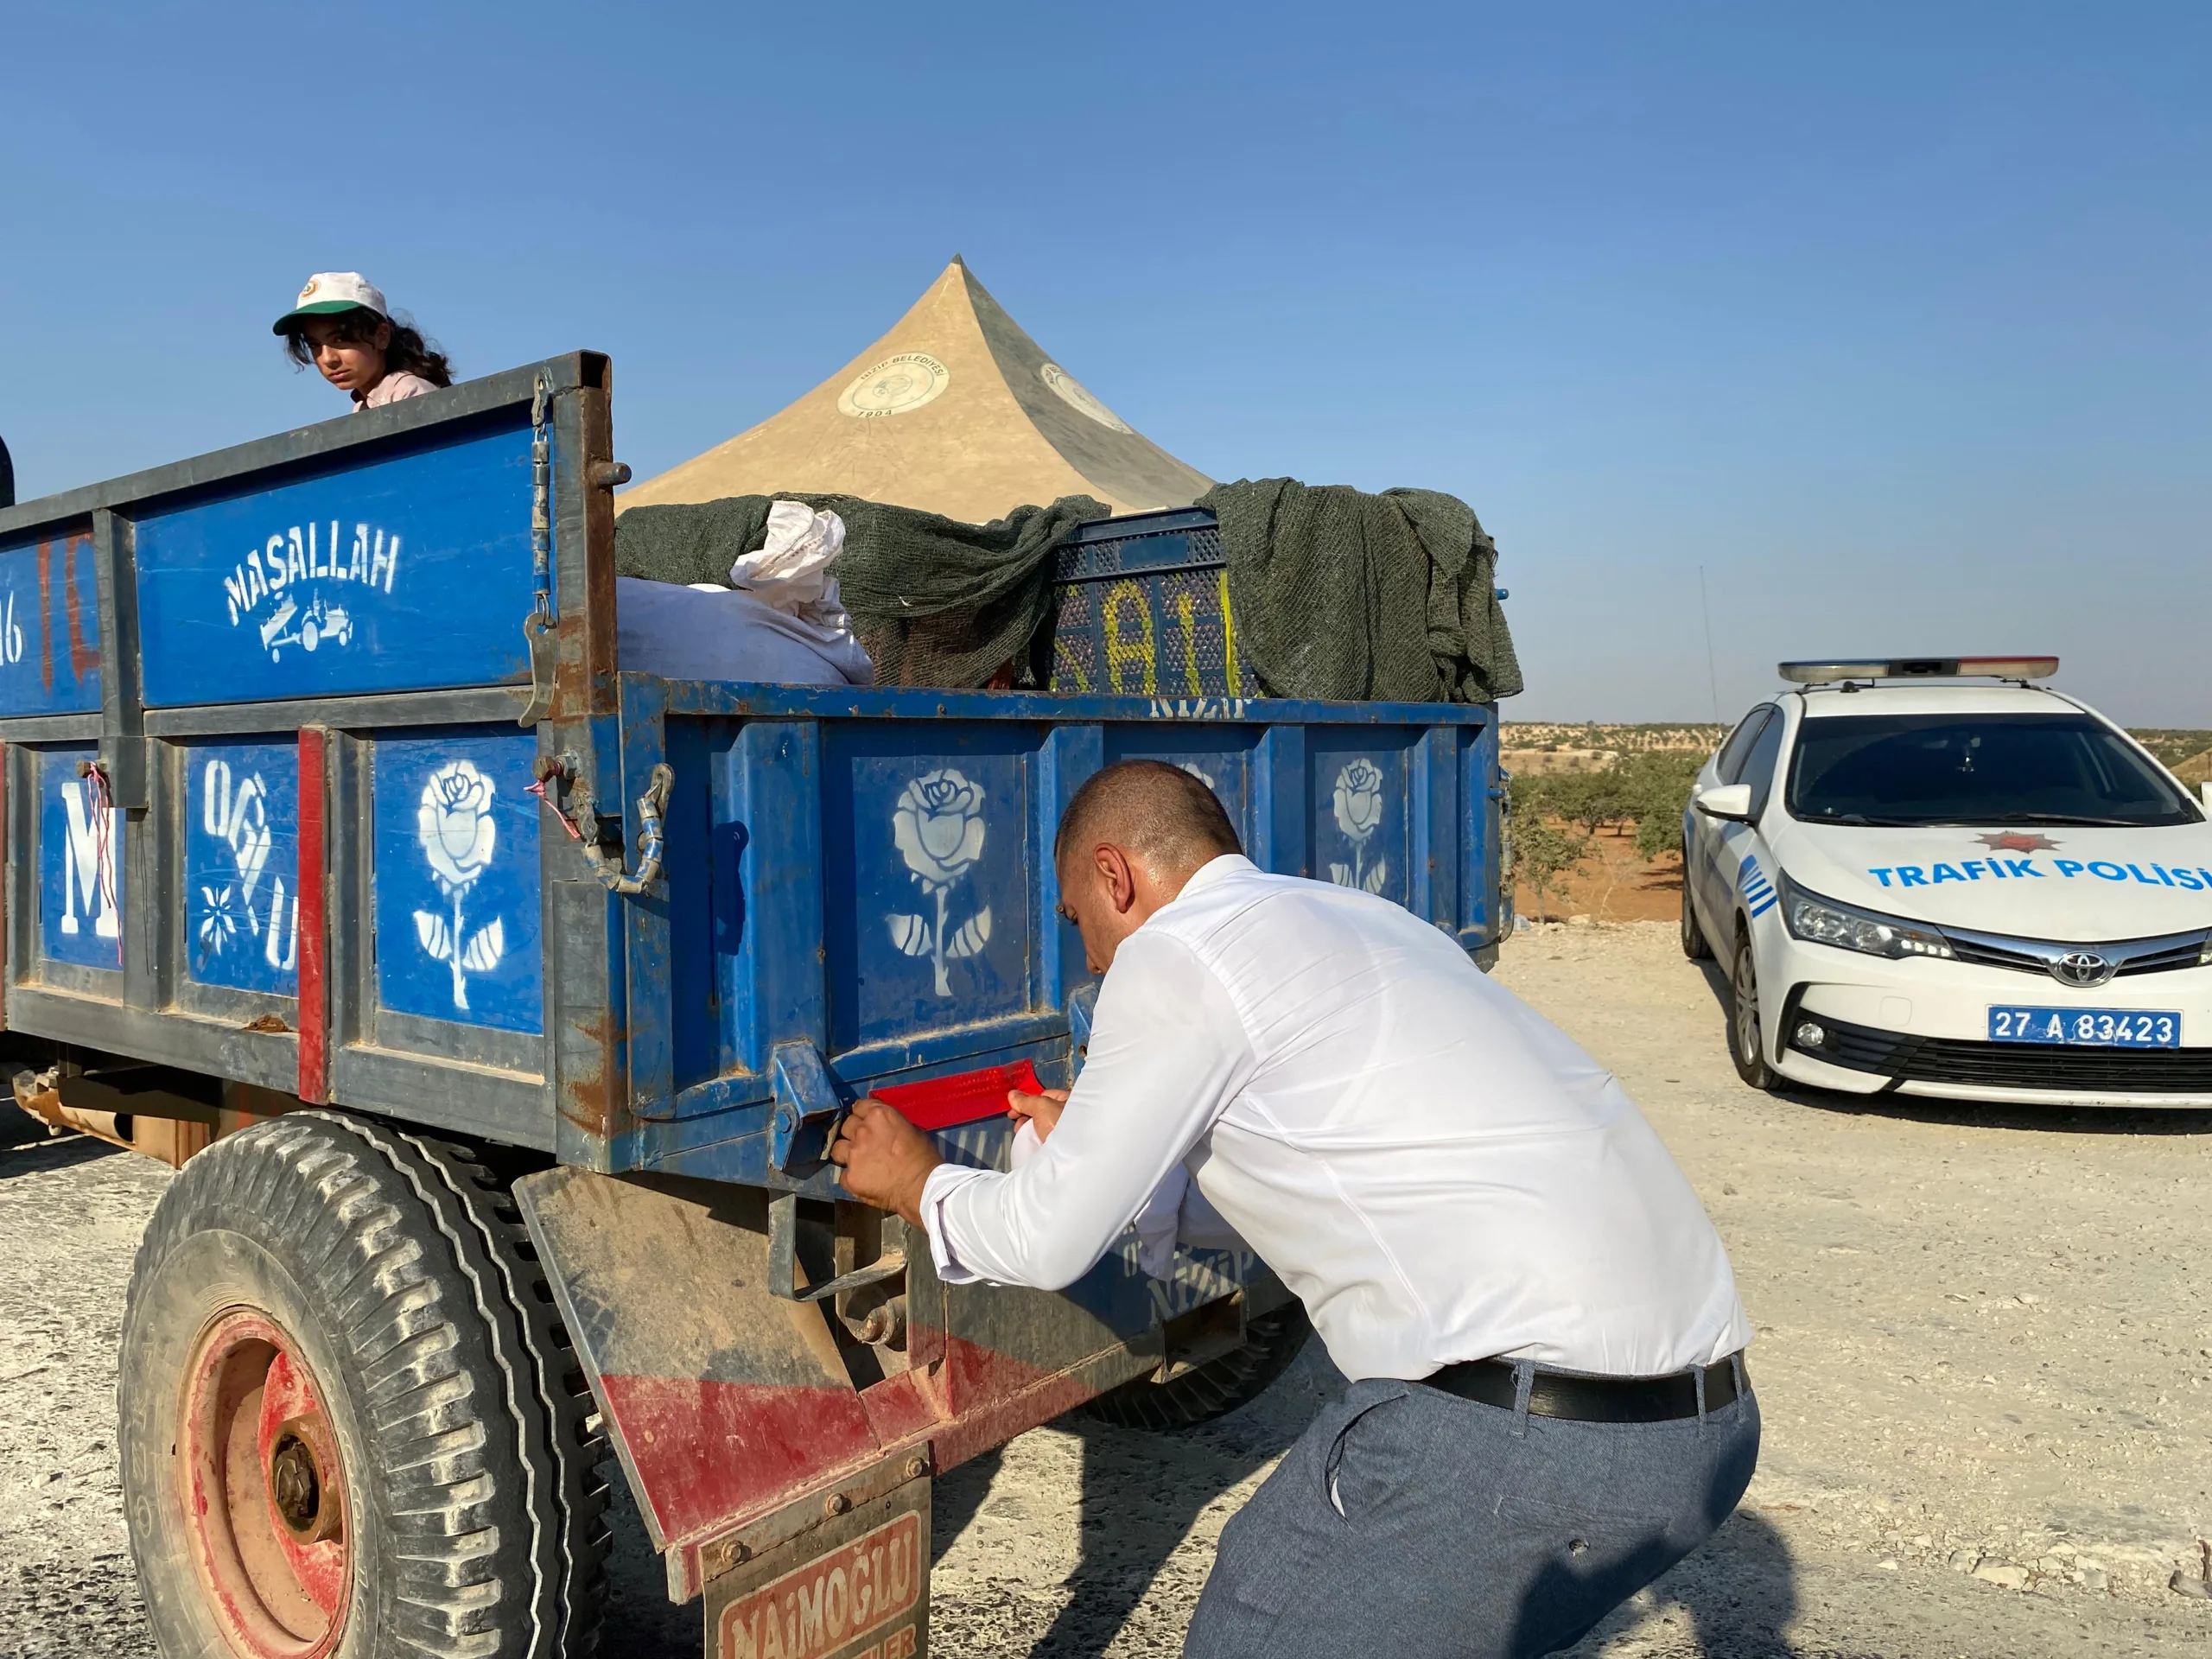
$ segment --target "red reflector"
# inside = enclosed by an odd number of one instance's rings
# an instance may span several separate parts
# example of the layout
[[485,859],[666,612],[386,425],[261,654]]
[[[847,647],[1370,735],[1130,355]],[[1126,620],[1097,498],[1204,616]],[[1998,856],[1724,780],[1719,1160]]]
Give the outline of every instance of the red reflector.
[[885,1086],[872,1090],[873,1096],[891,1105],[917,1128],[934,1131],[1006,1113],[1007,1092],[1015,1090],[1034,1095],[1043,1090],[1033,1063],[1026,1058],[1017,1063],[904,1084]]

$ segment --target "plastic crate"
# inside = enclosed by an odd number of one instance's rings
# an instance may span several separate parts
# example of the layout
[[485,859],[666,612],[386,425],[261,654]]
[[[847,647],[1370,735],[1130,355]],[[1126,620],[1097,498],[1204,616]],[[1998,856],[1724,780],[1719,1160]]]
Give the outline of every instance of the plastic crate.
[[1096,521],[1080,526],[1059,551],[1056,579],[1058,614],[1050,690],[1063,695],[1224,696],[1249,692],[1236,652],[1224,562],[1216,516],[1207,508],[1179,508]]

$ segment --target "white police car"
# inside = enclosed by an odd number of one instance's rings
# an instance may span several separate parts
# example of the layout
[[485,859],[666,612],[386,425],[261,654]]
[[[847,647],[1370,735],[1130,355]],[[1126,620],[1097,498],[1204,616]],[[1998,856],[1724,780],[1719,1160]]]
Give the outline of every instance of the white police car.
[[2168,1106],[2212,1105],[2212,826],[2201,803],[2122,731],[2071,697],[2031,683],[2056,672],[2056,658],[1789,663],[1779,671],[1794,687],[1751,710],[1700,772],[1686,816],[1683,948],[1693,959],[1718,954],[1732,986],[1729,1047],[1742,1077],[1763,1089],[1784,1077],[1834,1090],[2029,1102]]

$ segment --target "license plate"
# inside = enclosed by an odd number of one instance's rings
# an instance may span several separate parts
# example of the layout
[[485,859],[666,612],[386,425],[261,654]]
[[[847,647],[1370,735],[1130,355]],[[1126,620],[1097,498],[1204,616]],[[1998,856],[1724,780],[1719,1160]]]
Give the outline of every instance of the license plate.
[[1988,1039],[1996,1042],[2139,1048],[2179,1048],[2180,1016],[2177,1012],[2109,1009],[2090,1010],[2028,1007],[1993,1007],[1988,1009]]
[[931,1480],[925,1474],[827,1519],[821,1498],[810,1497],[767,1522],[771,1535],[796,1510],[799,1532],[706,1582],[707,1652],[715,1659],[931,1659],[928,1636]]

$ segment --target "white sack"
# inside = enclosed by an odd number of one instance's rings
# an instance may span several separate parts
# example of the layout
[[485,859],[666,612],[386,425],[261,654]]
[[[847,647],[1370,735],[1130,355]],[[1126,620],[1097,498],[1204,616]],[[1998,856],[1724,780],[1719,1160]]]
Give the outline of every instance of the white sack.
[[616,581],[618,659],[620,669],[675,679],[811,685],[874,684],[874,665],[847,626],[830,626],[770,606],[751,594],[705,583],[691,587],[623,576]]

